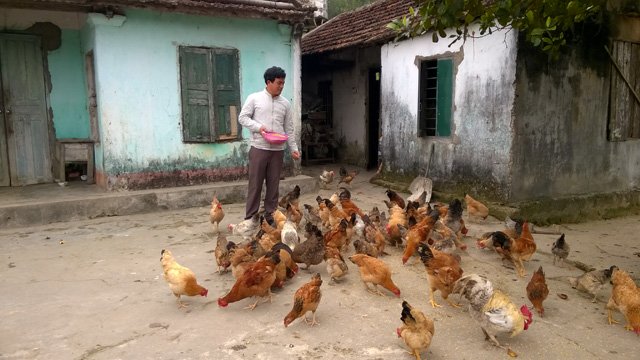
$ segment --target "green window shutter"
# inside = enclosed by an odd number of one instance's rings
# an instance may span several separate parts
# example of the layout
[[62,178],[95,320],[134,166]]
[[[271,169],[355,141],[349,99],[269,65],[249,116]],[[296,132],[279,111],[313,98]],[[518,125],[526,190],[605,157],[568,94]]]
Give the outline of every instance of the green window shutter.
[[436,132],[436,136],[451,136],[452,101],[453,93],[453,63],[452,59],[439,59],[437,66],[437,101]]
[[214,64],[214,89],[216,128],[217,139],[221,140],[234,139],[238,138],[238,117],[240,110],[239,64],[238,51],[234,49],[215,49],[213,54]]
[[212,132],[213,112],[210,105],[213,104],[213,93],[211,83],[211,67],[210,54],[208,49],[185,47],[180,47],[180,70],[182,103],[183,139],[186,142],[209,142],[213,140]]

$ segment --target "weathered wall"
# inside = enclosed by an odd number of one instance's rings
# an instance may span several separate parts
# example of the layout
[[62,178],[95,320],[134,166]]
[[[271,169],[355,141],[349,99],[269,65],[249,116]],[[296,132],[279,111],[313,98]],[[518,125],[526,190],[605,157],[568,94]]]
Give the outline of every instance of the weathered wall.
[[[240,55],[240,81],[242,102],[250,93],[264,89],[263,71],[269,66],[277,65],[293,76],[294,72],[290,27],[270,20],[214,18],[176,14],[161,14],[138,10],[126,12],[126,19],[118,16],[110,19],[96,13],[89,16],[90,29],[85,38],[93,43],[98,103],[98,111],[103,157],[98,179],[110,188],[137,188],[181,185],[237,178],[246,172],[247,141],[216,144],[186,144],[182,142],[178,49],[179,45],[237,48]],[[294,79],[288,79],[283,94],[292,102]],[[244,129],[243,137],[248,138],[248,130]]]
[[337,138],[342,140],[338,156],[342,162],[365,167],[368,161],[367,146],[367,124],[368,69],[380,66],[380,49],[375,47],[360,49],[350,49],[336,53],[335,58],[343,58],[355,61],[354,66],[338,70],[332,73],[333,95],[333,121],[334,133]]
[[640,185],[640,141],[636,139],[620,142],[607,141],[608,102],[611,65],[604,51],[599,51],[600,57],[577,50],[555,63],[548,63],[523,48],[519,51],[516,80],[517,94],[514,110],[514,135],[512,200],[519,200],[632,190]]
[[[476,39],[470,39],[464,44],[458,42],[449,47],[449,41],[432,42],[430,34],[397,43],[390,43],[382,47],[381,109],[382,147],[385,177],[410,179],[419,174],[423,175],[429,161],[430,149],[433,143],[434,153],[428,175],[442,191],[448,188],[457,192],[485,193],[493,197],[503,198],[507,196],[509,187],[512,110],[515,92],[515,65],[517,38],[515,32],[502,32]],[[454,87],[452,137],[417,137],[417,130],[419,79],[419,60],[443,56],[454,58]]]

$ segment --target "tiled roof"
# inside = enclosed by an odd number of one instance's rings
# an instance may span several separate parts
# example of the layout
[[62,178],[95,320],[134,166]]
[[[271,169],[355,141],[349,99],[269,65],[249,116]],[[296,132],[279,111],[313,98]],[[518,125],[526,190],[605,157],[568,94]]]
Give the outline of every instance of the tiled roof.
[[0,0],[0,7],[26,8],[50,10],[73,11],[87,12],[130,7],[135,8],[148,8],[169,11],[207,15],[228,15],[242,17],[266,17],[295,22],[301,22],[308,18],[312,18],[315,7],[307,0],[182,0]]
[[387,42],[395,37],[394,32],[386,27],[388,23],[409,13],[409,6],[417,7],[413,0],[379,0],[379,1],[339,15],[331,19],[303,36],[302,41],[302,55],[341,49],[354,46],[365,46]]

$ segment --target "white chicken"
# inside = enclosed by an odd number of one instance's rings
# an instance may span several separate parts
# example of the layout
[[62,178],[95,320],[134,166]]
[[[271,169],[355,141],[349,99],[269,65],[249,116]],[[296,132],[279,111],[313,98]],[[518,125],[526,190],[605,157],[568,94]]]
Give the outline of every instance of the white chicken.
[[287,245],[293,250],[300,242],[296,229],[296,224],[289,220],[285,220],[281,233],[281,238],[283,243]]
[[329,184],[333,183],[334,175],[334,171],[331,171],[323,170],[320,176],[319,175],[320,184],[322,188],[327,189]]

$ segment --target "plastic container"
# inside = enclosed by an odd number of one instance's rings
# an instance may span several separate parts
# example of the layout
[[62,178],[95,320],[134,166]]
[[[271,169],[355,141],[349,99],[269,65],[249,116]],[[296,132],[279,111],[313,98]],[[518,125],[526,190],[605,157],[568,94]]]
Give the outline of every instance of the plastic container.
[[283,134],[272,132],[265,132],[267,131],[261,133],[264,139],[268,142],[272,144],[282,144],[286,142],[288,138],[287,134]]

